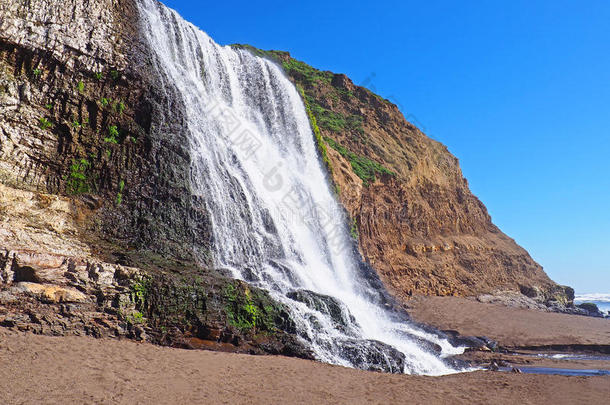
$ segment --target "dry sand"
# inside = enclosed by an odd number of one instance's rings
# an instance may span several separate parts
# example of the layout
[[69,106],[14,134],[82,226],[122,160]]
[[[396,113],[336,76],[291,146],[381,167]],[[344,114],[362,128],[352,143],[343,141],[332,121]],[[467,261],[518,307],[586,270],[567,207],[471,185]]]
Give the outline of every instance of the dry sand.
[[368,404],[451,404],[455,403],[514,404],[570,403],[607,404],[610,397],[610,377],[572,377],[483,372],[436,377],[393,375],[356,370],[292,358],[265,356],[253,356],[205,351],[192,351],[154,346],[150,344],[84,337],[51,337],[19,333],[0,328],[0,404],[60,404],[83,403],[106,404],[116,403],[143,404],[187,403],[226,404],[291,404],[295,403]]
[[524,346],[565,345],[610,345],[610,319],[595,318],[577,315],[571,315],[507,307],[502,305],[481,303],[471,299],[452,297],[418,297],[409,303],[409,312],[414,320],[434,326],[442,330],[457,330],[461,335],[470,336],[486,336],[497,341],[503,346],[511,347]]

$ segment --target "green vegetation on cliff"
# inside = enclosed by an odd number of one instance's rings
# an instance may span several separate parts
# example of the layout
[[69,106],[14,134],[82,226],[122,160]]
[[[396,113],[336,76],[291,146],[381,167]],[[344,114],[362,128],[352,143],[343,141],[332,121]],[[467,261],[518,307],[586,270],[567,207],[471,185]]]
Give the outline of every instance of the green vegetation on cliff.
[[[355,174],[364,181],[365,186],[375,181],[378,175],[383,174],[395,177],[395,173],[370,158],[352,152],[329,136],[322,136],[321,129],[337,135],[348,133],[352,134],[363,143],[365,132],[363,125],[364,118],[358,114],[335,111],[329,107],[325,107],[329,102],[323,98],[337,101],[341,98],[345,100],[356,96],[352,92],[344,88],[333,85],[333,73],[316,69],[303,62],[293,59],[288,52],[278,51],[264,51],[249,45],[235,44],[231,47],[239,49],[245,49],[258,56],[268,58],[278,63],[292,79],[295,83],[305,105],[320,156],[332,175],[332,168],[327,151],[327,143],[349,161]],[[324,93],[318,92],[322,86],[326,89]]]
[[233,326],[241,330],[245,330],[256,329],[257,325],[260,321],[262,317],[259,309],[253,303],[249,290],[245,290],[243,294],[239,294],[238,291],[233,284],[227,284],[224,290],[224,296],[227,301],[226,310],[228,322]]
[[136,305],[137,308],[141,310],[145,307],[151,285],[152,280],[148,277],[137,277],[132,283],[130,287],[130,293],[132,302]]
[[69,194],[80,194],[89,192],[91,188],[88,175],[91,168],[91,163],[86,159],[82,159],[78,160],[74,160],[70,168],[70,172],[66,180],[66,189]]
[[118,138],[119,134],[119,133],[116,125],[113,125],[108,127],[108,137],[104,137],[104,142],[115,144],[118,144],[117,136]]
[[303,62],[294,59],[289,57],[282,61],[282,66],[286,72],[292,76],[301,77],[303,81],[310,85],[315,85],[322,83],[330,84],[332,80],[333,74],[327,71],[321,71],[310,66]]
[[123,197],[123,193],[125,185],[125,181],[123,180],[122,179],[119,183],[118,192],[116,198],[116,206],[121,205]]
[[344,157],[349,160],[353,170],[356,175],[363,180],[365,186],[376,180],[376,174],[383,174],[393,176],[396,174],[380,164],[370,159],[363,156],[360,156],[350,151],[329,137],[324,137],[325,141],[334,149],[340,153]]
[[48,129],[52,127],[52,123],[45,117],[41,117],[39,120],[39,127],[44,130]]
[[332,111],[319,104],[313,96],[307,94],[303,91],[301,94],[315,117],[320,127],[327,130],[338,133],[346,130],[349,131],[356,131],[359,135],[364,135],[363,121],[363,117],[355,114],[347,115]]
[[226,284],[223,290],[223,295],[226,302],[225,309],[228,323],[243,332],[264,333],[272,333],[280,330],[277,322],[281,317],[282,308],[265,293],[261,290],[250,288],[247,284],[235,281],[231,283]]
[[353,218],[352,221],[350,228],[350,234],[352,238],[357,240],[359,237],[358,224],[356,218]]
[[340,132],[346,128],[347,124],[347,118],[343,115],[326,109],[316,102],[314,98],[308,95],[303,92],[302,95],[305,102],[310,108],[311,112],[319,124],[321,128],[336,132]]
[[304,102],[310,123],[315,138],[318,151],[323,161],[329,172],[332,174],[332,166],[328,157],[327,153],[327,149],[319,129],[316,118],[311,108],[302,86],[298,85],[297,84],[297,88]]
[[129,288],[129,298],[132,308],[122,315],[125,321],[135,324],[144,322],[162,335],[169,331],[187,336],[197,336],[203,339],[218,339],[217,333],[241,336],[269,336],[282,333],[293,328],[285,307],[271,298],[267,292],[250,286],[245,282],[228,279],[215,273],[206,271],[187,274],[160,273],[137,277],[131,281]]

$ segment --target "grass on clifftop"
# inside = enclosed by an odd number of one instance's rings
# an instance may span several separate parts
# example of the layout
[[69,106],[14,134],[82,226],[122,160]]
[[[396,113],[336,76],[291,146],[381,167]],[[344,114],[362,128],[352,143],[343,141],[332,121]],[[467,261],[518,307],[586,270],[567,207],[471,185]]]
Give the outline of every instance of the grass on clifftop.
[[313,85],[320,83],[325,83],[330,84],[334,75],[331,72],[318,70],[310,66],[303,62],[291,58],[281,63],[286,72],[294,76],[301,76],[308,84]]
[[230,46],[236,49],[245,49],[257,56],[268,58],[280,64],[289,75],[298,77],[308,84],[314,86],[321,82],[330,84],[333,74],[327,71],[321,71],[312,67],[305,63],[297,60],[291,57],[288,52],[284,51],[271,50],[267,51],[259,49],[247,44],[232,44]]
[[288,52],[280,51],[264,51],[249,45],[235,44],[231,47],[238,49],[245,49],[258,56],[268,58],[280,64],[288,75],[292,77],[304,102],[317,145],[318,151],[328,169],[332,173],[331,163],[327,155],[326,143],[336,150],[344,157],[349,160],[355,174],[363,180],[365,186],[376,180],[377,175],[382,174],[395,176],[396,174],[378,163],[366,157],[355,154],[329,137],[321,136],[320,128],[335,133],[352,132],[364,137],[363,116],[353,114],[349,115],[334,111],[321,105],[312,89],[324,84],[328,86],[332,91],[327,95],[332,99],[355,97],[353,93],[344,89],[332,86],[333,73],[328,71],[321,71],[291,57]]
[[259,49],[247,44],[231,44],[230,47],[237,49],[244,49],[249,51],[253,54],[260,57],[266,57],[279,62],[281,57],[288,57],[289,53],[285,51],[281,51],[271,50],[267,51]]

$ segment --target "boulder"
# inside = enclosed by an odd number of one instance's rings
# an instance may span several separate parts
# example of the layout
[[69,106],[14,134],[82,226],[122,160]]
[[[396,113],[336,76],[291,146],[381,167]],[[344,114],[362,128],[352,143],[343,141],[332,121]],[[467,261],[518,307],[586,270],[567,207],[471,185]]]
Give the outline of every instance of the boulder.
[[33,282],[18,282],[13,288],[19,291],[35,297],[44,302],[50,303],[86,302],[87,296],[81,292],[75,289],[57,286],[58,285],[31,283]]
[[600,317],[604,317],[604,315],[599,309],[597,305],[593,303],[584,303],[576,305],[577,308],[582,310],[586,312],[587,315],[591,316]]
[[353,315],[350,314],[348,307],[335,298],[330,296],[317,293],[307,290],[297,290],[288,293],[286,297],[305,304],[309,308],[317,311],[329,316],[333,323],[343,331],[347,331],[351,328],[358,326]]
[[56,284],[64,281],[64,274],[68,269],[66,257],[43,253],[24,252],[14,255],[12,263],[13,279],[16,282],[27,282]]
[[405,366],[405,355],[391,346],[375,340],[344,339],[336,342],[338,349],[342,356],[348,359],[354,367],[365,370],[394,373],[403,373]]

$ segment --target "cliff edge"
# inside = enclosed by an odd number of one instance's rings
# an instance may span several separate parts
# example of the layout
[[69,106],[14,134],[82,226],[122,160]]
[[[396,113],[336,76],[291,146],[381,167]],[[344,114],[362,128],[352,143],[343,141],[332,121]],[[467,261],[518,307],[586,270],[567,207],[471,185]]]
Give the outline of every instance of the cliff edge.
[[446,146],[428,137],[406,119],[395,104],[354,83],[346,75],[318,70],[291,57],[289,53],[280,51],[262,51],[246,45],[235,45],[280,63],[287,74],[300,89],[318,139],[319,150],[328,168],[339,199],[351,219],[352,236],[357,237],[362,256],[377,272],[385,285],[394,296],[405,302],[413,295],[468,296],[506,291],[516,291],[547,304],[567,305],[573,300],[573,289],[555,284],[524,249],[494,225],[483,203],[472,194],[459,166],[458,159],[449,152]]

